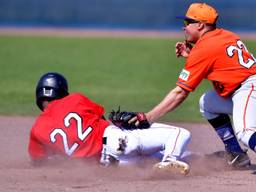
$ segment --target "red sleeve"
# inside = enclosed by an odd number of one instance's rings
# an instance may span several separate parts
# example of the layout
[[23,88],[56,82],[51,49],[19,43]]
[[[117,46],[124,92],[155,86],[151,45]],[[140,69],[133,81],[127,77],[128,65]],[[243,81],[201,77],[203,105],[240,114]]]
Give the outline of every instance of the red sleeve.
[[95,115],[100,119],[101,119],[105,112],[104,108],[100,105],[92,101],[83,95],[79,94],[79,95],[81,99],[81,104],[79,106],[81,110],[82,111],[87,113],[91,113]]
[[28,151],[32,160],[36,160],[44,158],[48,157],[47,156],[47,155],[46,151],[44,147],[37,139],[34,135],[33,132],[33,128],[30,133],[30,138],[29,142]]

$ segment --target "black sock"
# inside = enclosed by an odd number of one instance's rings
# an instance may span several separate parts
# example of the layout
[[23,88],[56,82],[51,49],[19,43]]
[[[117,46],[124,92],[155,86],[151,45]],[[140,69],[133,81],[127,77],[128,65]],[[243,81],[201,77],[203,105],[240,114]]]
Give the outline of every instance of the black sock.
[[214,128],[220,138],[224,144],[227,151],[238,152],[243,152],[243,151],[238,142],[236,137],[235,137],[231,122],[229,116],[225,114],[222,114],[214,119],[208,120],[209,122]]
[[256,152],[256,133],[255,133],[250,137],[249,142],[249,146],[252,150]]

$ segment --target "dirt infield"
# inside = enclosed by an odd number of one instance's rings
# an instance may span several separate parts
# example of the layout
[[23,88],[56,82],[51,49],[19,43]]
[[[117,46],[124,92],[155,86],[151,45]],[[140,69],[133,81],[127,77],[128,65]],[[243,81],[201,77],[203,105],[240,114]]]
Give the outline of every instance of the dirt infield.
[[[184,37],[182,29],[176,31],[172,30],[137,30],[133,29],[129,30],[121,29],[106,29],[72,28],[68,28],[40,27],[0,27],[0,36],[37,36],[42,37],[46,36],[59,37],[97,37],[97,38],[101,37],[106,38],[104,37],[119,38],[161,38],[168,39],[178,38],[183,39]],[[237,32],[241,37],[243,39],[251,39],[256,40],[256,32]]]
[[[60,161],[40,167],[33,167],[29,164],[27,150],[29,130],[34,120],[32,117],[0,117],[0,122],[1,132],[0,139],[1,143],[0,148],[1,155],[0,162],[0,191],[7,192],[21,191],[32,192],[49,192],[54,191],[83,192],[88,191],[92,192],[105,191],[117,192],[152,191],[162,192],[171,191],[185,191],[198,192],[203,191],[212,192],[220,191],[225,192],[232,191],[253,191],[256,187],[254,170],[229,170],[220,159],[203,159],[205,158],[190,159],[191,168],[191,172],[188,176],[184,176],[168,174],[159,174],[155,173],[151,170],[152,160],[140,166],[105,169],[98,166],[95,162],[69,161]],[[222,146],[209,126],[204,124],[197,124],[179,123],[178,125],[189,129],[192,133],[192,139],[189,146],[189,150],[200,154],[209,153],[222,149]],[[256,158],[255,154],[249,153],[253,164],[252,169],[255,169]]]
[[27,28],[19,27],[21,28],[13,27],[0,27],[0,35],[5,36],[41,36],[64,37],[99,37],[126,38],[178,38],[183,36],[182,33],[174,31],[168,31],[148,30],[133,30],[111,29],[97,29],[69,28],[44,28],[46,27],[41,28],[25,27]]

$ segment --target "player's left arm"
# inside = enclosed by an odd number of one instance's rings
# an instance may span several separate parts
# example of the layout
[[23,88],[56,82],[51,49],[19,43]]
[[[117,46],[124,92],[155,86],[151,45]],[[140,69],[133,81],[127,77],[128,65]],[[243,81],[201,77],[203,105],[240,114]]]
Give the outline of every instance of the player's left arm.
[[181,57],[188,58],[189,55],[192,48],[193,48],[192,44],[186,41],[182,42],[177,42],[175,46],[175,52],[177,57]]

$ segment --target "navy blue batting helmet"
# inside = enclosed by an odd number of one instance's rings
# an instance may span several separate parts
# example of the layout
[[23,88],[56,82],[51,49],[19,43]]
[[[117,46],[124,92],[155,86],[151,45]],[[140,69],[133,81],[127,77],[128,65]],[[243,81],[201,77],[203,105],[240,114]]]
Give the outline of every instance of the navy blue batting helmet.
[[51,101],[53,100],[60,99],[68,95],[68,84],[66,79],[65,78],[65,77],[58,73],[54,72],[50,72],[43,75],[38,82],[36,88],[36,103],[38,107],[42,110],[43,110],[43,106],[42,105],[43,101]]

